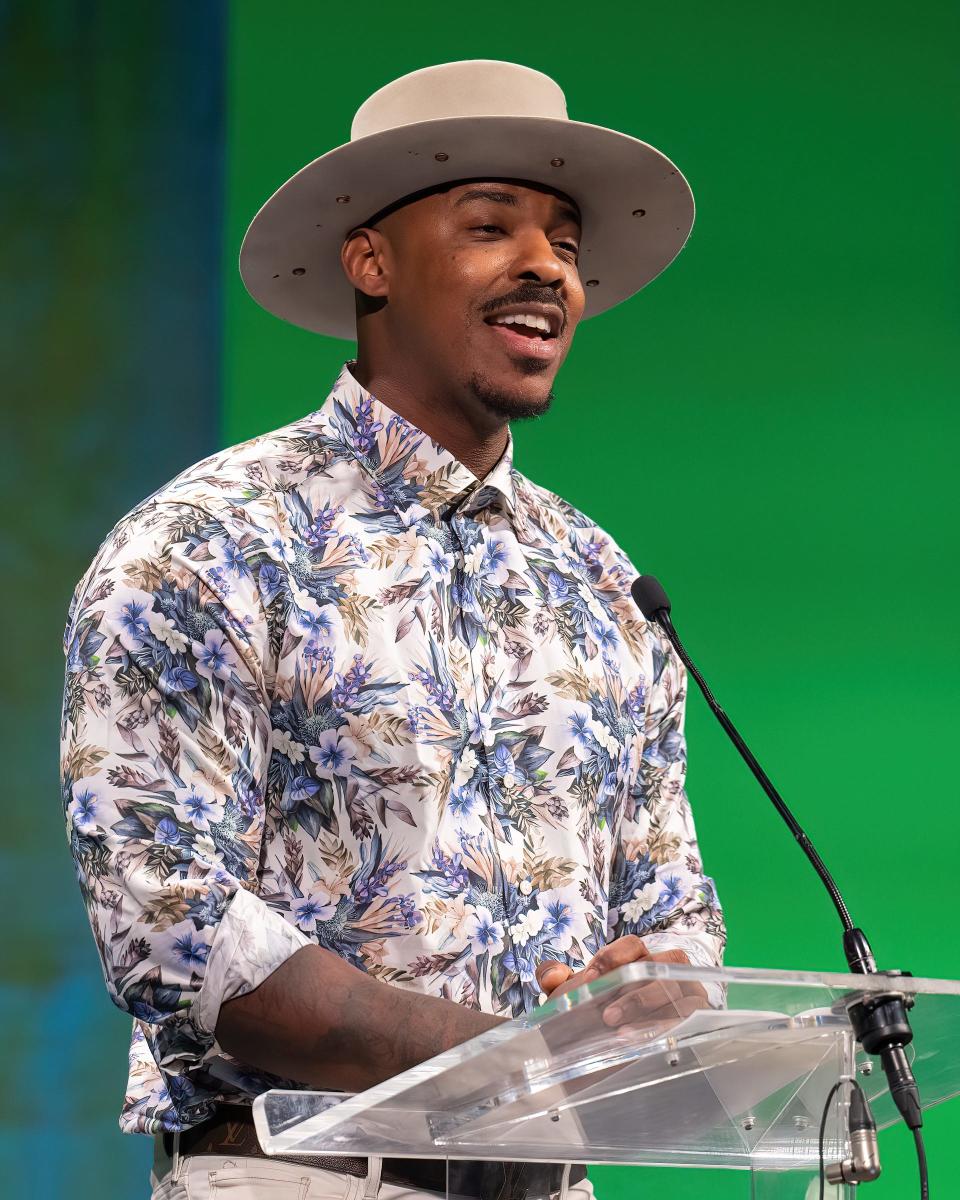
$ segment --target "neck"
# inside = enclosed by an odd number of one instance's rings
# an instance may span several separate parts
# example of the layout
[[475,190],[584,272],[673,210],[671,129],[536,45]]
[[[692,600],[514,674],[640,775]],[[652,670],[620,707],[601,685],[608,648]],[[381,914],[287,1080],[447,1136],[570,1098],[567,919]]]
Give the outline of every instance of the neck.
[[358,382],[379,401],[418,428],[447,450],[479,479],[483,479],[501,458],[508,444],[508,423],[485,410],[474,397],[451,397],[451,393],[437,394],[436,385],[422,378],[414,365],[404,362],[387,365],[373,363],[361,346],[358,350],[357,361],[349,369]]

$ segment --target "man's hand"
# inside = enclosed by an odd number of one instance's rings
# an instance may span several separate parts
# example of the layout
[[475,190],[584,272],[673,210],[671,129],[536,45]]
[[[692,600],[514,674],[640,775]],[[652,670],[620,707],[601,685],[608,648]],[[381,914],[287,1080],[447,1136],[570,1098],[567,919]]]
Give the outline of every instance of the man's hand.
[[[649,980],[626,985],[615,992],[604,1006],[602,1015],[605,1023],[616,1027],[660,1021],[674,1022],[687,1016],[697,1009],[709,1007],[706,991],[700,983],[670,980]],[[552,961],[540,962],[535,973],[542,990],[552,998],[566,993],[631,962],[652,961],[689,964],[690,960],[683,951],[675,949],[652,953],[641,938],[630,934],[613,941],[599,951],[581,971],[575,973],[568,965]]]

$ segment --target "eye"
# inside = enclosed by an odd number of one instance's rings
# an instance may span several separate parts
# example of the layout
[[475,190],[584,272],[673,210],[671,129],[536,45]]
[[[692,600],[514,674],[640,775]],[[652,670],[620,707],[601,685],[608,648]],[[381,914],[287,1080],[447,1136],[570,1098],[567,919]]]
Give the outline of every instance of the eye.
[[[505,232],[503,228],[495,224],[489,223],[471,227],[471,231],[494,232]],[[577,245],[569,242],[561,242],[557,244],[559,248],[570,253],[575,260],[577,259],[579,250]]]

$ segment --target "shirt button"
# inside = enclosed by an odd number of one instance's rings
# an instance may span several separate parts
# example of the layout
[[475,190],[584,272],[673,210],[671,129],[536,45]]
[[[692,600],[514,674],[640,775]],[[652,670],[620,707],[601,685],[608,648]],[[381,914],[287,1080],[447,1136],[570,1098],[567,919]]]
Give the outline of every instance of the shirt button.
[[525,896],[529,896],[532,891],[532,884],[529,879],[524,879],[519,884],[519,891]]

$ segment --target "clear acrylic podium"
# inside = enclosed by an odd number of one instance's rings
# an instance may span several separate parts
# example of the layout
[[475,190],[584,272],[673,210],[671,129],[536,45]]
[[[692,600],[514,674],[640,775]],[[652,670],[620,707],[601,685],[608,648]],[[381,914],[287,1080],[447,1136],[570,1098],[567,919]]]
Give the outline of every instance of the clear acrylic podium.
[[[261,1146],[271,1154],[324,1155],[378,1155],[383,1157],[692,1167],[743,1171],[743,1195],[763,1200],[819,1196],[820,1131],[825,1105],[824,1161],[831,1164],[848,1156],[846,1112],[851,1089],[843,1085],[826,1107],[833,1084],[856,1077],[869,1099],[879,1130],[899,1120],[880,1068],[855,1045],[846,1007],[864,994],[898,991],[914,1001],[910,1014],[915,1036],[909,1051],[925,1108],[960,1093],[960,983],[952,981],[734,968],[713,969],[648,962],[631,964],[357,1095],[311,1091],[271,1091],[257,1098],[253,1111]],[[615,1024],[613,1010],[654,980],[703,985],[711,1005],[685,1017]],[[826,1191],[829,1196],[854,1197],[857,1188],[844,1184]],[[711,1194],[706,1176],[702,1195]]]

